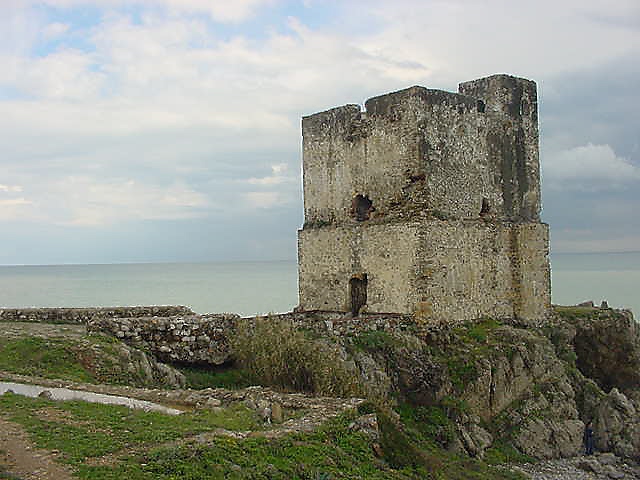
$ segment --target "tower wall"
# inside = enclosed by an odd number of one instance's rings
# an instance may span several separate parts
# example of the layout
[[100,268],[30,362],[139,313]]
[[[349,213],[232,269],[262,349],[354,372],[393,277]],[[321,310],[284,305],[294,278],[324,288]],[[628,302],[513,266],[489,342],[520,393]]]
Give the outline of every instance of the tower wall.
[[550,305],[549,274],[547,255],[548,227],[542,223],[516,224],[434,220],[424,223],[390,223],[370,224],[357,228],[328,226],[299,232],[300,306],[307,310],[350,311],[349,279],[367,274],[367,302],[364,311],[374,313],[386,312],[415,313],[422,321],[439,323],[456,320],[465,321],[487,316],[500,319],[516,317],[527,320],[543,319]]
[[352,292],[366,287],[366,302],[360,311],[411,313],[430,321],[465,320],[484,316],[533,318],[544,316],[550,304],[547,226],[539,222],[540,207],[536,83],[503,74],[460,84],[460,94],[414,87],[367,100],[364,111],[357,105],[347,105],[302,118],[305,227],[299,232],[299,280],[300,308],[310,310],[358,311],[362,299]]

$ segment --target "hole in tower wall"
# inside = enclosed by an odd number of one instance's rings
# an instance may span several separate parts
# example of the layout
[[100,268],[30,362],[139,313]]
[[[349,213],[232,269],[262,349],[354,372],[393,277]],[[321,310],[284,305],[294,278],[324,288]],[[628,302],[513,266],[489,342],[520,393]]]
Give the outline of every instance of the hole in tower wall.
[[360,195],[356,195],[352,201],[352,216],[358,221],[364,221],[369,219],[371,213],[376,210],[373,206],[372,202],[367,196]]
[[354,317],[359,315],[361,309],[367,302],[367,285],[368,283],[367,274],[363,274],[352,277],[349,281],[349,291],[351,302],[351,312]]
[[485,113],[485,104],[482,100],[478,100],[477,103],[477,111],[480,113]]
[[487,198],[483,198],[480,212],[480,216],[483,216],[488,214],[491,212],[491,208],[489,200]]

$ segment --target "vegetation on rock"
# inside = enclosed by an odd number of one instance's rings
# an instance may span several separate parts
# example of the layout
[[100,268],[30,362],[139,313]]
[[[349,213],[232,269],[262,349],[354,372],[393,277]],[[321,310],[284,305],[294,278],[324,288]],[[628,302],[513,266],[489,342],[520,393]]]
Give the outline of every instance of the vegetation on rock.
[[184,376],[169,366],[159,363],[150,355],[103,335],[89,335],[81,338],[45,337],[29,336],[17,338],[0,336],[0,371],[25,375],[79,382],[113,384],[152,387],[161,386],[174,388],[184,385]]
[[[236,388],[258,383],[282,390],[334,396],[362,396],[371,400],[309,432],[259,435],[273,417],[273,401],[265,417],[262,406],[246,403],[199,405],[194,412],[171,418],[114,407],[25,399],[11,395],[0,396],[0,414],[24,426],[40,446],[60,450],[62,460],[74,466],[79,477],[88,479],[257,478],[331,479],[352,478],[514,479],[519,475],[491,465],[580,454],[584,421],[593,420],[599,448],[629,458],[640,454],[640,394],[632,388],[635,372],[631,367],[640,353],[640,342],[625,312],[586,308],[565,308],[539,329],[485,319],[479,322],[423,330],[399,329],[357,330],[350,334],[332,334],[301,328],[288,319],[275,317],[239,321],[230,340],[232,360],[221,366],[178,366],[192,388]],[[126,368],[110,366],[108,358],[122,366],[120,348],[128,349],[127,359],[135,358],[137,351],[109,338],[91,337],[79,339],[0,338],[0,370],[79,381],[119,383],[117,378],[138,380]],[[593,343],[602,334],[611,341],[622,341],[627,363],[608,378],[619,360],[615,344]],[[607,360],[602,366],[590,361],[583,345],[596,345],[598,358]],[[297,414],[287,411],[283,418],[291,419]],[[87,345],[92,353],[92,361],[87,361]]]

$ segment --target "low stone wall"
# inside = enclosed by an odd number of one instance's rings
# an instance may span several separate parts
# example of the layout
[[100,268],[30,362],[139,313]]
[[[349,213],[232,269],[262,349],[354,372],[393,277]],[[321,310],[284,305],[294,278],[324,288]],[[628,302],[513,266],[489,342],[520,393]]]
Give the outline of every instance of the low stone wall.
[[[104,333],[114,336],[131,345],[152,352],[161,360],[175,362],[221,364],[229,360],[229,340],[234,334],[238,321],[255,321],[254,317],[243,319],[234,313],[162,317],[116,318],[95,317],[89,321],[87,327],[89,332]],[[354,335],[360,332],[370,330],[399,331],[416,329],[415,323],[410,315],[371,315],[352,318],[342,313],[318,312],[306,312],[304,313],[288,313],[258,318],[290,321],[300,328],[310,330],[324,336],[331,335]]]
[[274,315],[259,318],[265,319],[272,318],[291,322],[299,328],[313,331],[323,336],[330,335],[341,336],[356,335],[364,331],[377,330],[390,332],[407,331],[416,332],[419,328],[413,316],[405,314],[367,314],[356,317],[340,312],[310,311],[312,312],[297,312]]
[[33,322],[67,324],[85,324],[93,318],[146,317],[151,317],[155,316],[166,317],[180,315],[193,315],[194,313],[190,308],[183,306],[135,306],[133,307],[102,307],[80,308],[34,308],[0,309],[0,322]]
[[176,362],[222,364],[229,359],[229,338],[234,330],[236,323],[241,317],[234,314],[211,314],[202,316],[196,315],[161,317],[116,318],[95,317],[88,322],[87,329],[89,333],[104,333],[112,335],[130,345],[152,352],[161,360]]

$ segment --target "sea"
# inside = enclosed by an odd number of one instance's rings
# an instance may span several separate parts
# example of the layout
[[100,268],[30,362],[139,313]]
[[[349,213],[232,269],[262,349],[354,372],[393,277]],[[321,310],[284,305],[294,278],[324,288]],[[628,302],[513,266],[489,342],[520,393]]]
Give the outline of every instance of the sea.
[[[291,311],[297,304],[297,264],[292,261],[273,262],[148,263],[132,264],[0,266],[0,308],[120,306],[143,305],[185,305],[200,313],[237,313],[244,316]],[[637,316],[640,311],[640,297],[637,290],[640,285],[640,252],[627,253],[551,254],[552,280],[552,299],[554,304],[571,305],[590,300],[599,305],[604,299],[611,307],[632,309]]]

